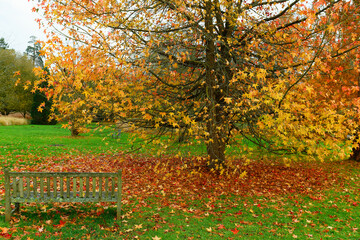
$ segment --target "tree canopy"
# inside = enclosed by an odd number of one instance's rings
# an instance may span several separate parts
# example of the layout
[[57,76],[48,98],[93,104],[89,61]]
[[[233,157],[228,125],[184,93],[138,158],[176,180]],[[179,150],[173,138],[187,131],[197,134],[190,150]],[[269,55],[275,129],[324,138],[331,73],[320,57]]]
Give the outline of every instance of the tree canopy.
[[[117,116],[117,120],[127,123],[137,129],[156,128],[162,135],[170,131],[191,136],[206,143],[210,168],[220,170],[225,163],[225,151],[228,144],[241,143],[237,136],[247,139],[262,147],[279,154],[305,154],[321,160],[334,155],[344,157],[351,140],[346,140],[346,135],[353,134],[357,126],[357,100],[351,106],[339,109],[339,104],[347,99],[340,97],[342,89],[337,85],[325,84],[334,91],[340,91],[338,100],[320,90],[324,87],[325,75],[340,67],[343,60],[352,57],[353,72],[359,74],[359,54],[355,55],[359,45],[359,33],[356,26],[359,22],[359,7],[356,2],[337,0],[318,0],[306,2],[298,0],[277,0],[273,1],[183,0],[105,0],[96,2],[84,0],[44,0],[39,3],[49,26],[55,26],[57,31],[48,30],[49,39],[45,44],[45,50],[51,75],[49,82],[54,89],[47,93],[52,97],[62,115],[78,112],[77,121],[89,121],[92,115],[88,112],[100,110]],[[340,75],[333,82],[343,79]],[[359,85],[351,85],[354,90]]]

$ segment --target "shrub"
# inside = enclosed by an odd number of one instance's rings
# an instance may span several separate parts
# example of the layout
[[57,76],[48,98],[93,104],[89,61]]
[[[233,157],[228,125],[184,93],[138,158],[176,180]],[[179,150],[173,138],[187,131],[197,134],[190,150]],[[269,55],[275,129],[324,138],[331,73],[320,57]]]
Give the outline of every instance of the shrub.
[[29,124],[29,120],[28,120],[24,118],[7,117],[0,117],[0,126],[4,126],[17,125],[25,125]]

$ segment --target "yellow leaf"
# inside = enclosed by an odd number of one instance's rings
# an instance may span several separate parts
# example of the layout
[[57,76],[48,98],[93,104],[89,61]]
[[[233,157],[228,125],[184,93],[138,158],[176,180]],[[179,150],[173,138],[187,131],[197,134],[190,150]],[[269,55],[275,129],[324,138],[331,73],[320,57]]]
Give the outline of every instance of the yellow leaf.
[[232,102],[232,98],[228,97],[225,97],[224,99],[227,104],[230,104]]

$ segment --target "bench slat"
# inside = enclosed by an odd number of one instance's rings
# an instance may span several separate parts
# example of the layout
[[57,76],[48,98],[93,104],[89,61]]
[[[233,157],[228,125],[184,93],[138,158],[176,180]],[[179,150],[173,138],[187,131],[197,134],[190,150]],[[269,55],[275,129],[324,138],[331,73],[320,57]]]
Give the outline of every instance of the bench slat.
[[93,185],[92,189],[93,191],[92,190],[92,195],[95,196],[96,190],[96,177],[93,177]]
[[88,198],[89,196],[89,190],[90,186],[89,181],[89,176],[87,176],[86,179],[86,192],[85,197]]
[[27,196],[31,195],[30,194],[30,177],[26,177],[27,187]]
[[55,177],[57,176],[53,177],[53,190],[54,188],[53,192],[55,193],[55,196],[57,196],[57,177]]
[[64,178],[62,177],[60,177],[60,197],[63,198],[64,196]]
[[83,177],[80,177],[79,181],[79,185],[80,197],[83,197]]
[[70,195],[70,177],[67,177],[66,185],[67,187],[67,196],[69,199]]
[[23,187],[24,189],[23,179],[24,178],[20,177],[19,182],[20,197],[22,197],[23,199],[24,195],[24,191],[22,190],[24,190]]
[[105,188],[104,198],[108,198],[109,197],[108,194],[109,190],[108,192],[108,177],[106,177],[105,180],[105,185],[104,190]]
[[37,191],[37,178],[35,177],[33,177],[33,191],[35,195]]
[[51,191],[50,184],[50,177],[45,178],[47,179],[47,195],[49,195]]
[[73,188],[71,192],[76,192],[77,191],[76,182],[77,178],[75,177],[73,177]]
[[111,193],[111,197],[115,197],[115,177],[113,177],[111,178],[112,184]]
[[[70,198],[64,197],[66,198],[61,198],[59,194],[56,196],[51,192],[49,197],[47,194],[42,198],[41,199],[40,194],[34,195],[32,191],[31,194],[25,198],[17,197],[11,197],[11,202],[25,203],[26,202],[99,202],[99,193],[97,192],[94,196],[88,197],[78,197],[80,196],[80,192],[76,192],[74,196],[73,192],[70,193]],[[117,202],[117,198],[116,197],[114,198],[103,198],[102,197],[101,202]]]
[[43,200],[44,196],[44,179],[42,176],[40,179],[40,196]]
[[12,195],[15,196],[17,196],[17,185],[16,178],[13,178],[12,187],[13,185],[13,191]]

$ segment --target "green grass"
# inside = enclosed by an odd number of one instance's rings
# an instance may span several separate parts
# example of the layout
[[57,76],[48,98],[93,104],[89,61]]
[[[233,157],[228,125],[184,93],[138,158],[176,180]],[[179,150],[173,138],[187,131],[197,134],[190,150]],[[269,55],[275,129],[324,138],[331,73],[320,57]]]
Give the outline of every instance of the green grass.
[[0,127],[0,154],[3,155],[10,154],[11,156],[18,155],[30,155],[35,154],[41,156],[49,156],[59,154],[88,153],[98,153],[116,151],[124,147],[128,147],[125,140],[126,136],[123,136],[119,139],[112,139],[109,131],[96,133],[96,132],[87,133],[77,138],[71,137],[69,130],[61,128],[60,125],[53,126],[35,125],[25,125],[21,126],[4,126]]
[[[121,222],[115,220],[116,210],[115,205],[103,204],[26,204],[21,207],[21,215],[15,215],[11,224],[5,223],[3,194],[0,194],[0,238],[25,239],[154,239],[157,237],[163,239],[228,239],[360,239],[360,165],[351,168],[345,167],[339,170],[345,176],[343,180],[329,189],[325,189],[313,195],[294,194],[266,196],[260,195],[244,196],[226,195],[215,198],[210,194],[192,198],[176,195],[176,190],[164,197],[159,193],[145,199],[131,191],[123,193],[133,196],[125,201],[122,208],[123,218]],[[28,165],[44,161],[46,157],[67,154],[75,156],[82,154],[111,154],[124,150],[129,150],[132,146],[128,141],[128,133],[123,133],[120,139],[111,139],[112,130],[106,128],[103,132],[93,131],[79,138],[70,138],[70,132],[58,125],[50,126],[25,125],[23,126],[8,126],[0,127],[0,160],[3,166]],[[203,152],[203,145],[195,145],[179,149],[184,152],[189,151],[193,154]],[[156,152],[160,146],[153,146],[143,149],[141,153]],[[4,189],[2,177],[0,183],[0,192]]]

